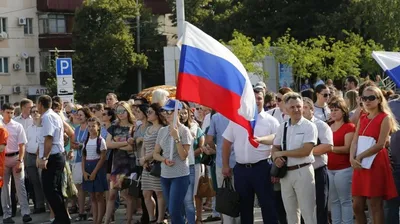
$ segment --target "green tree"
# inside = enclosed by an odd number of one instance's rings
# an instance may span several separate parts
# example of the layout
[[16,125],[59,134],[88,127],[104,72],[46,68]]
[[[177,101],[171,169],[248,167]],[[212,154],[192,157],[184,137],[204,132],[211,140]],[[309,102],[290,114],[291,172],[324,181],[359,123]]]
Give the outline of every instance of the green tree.
[[134,1],[126,0],[115,1],[111,0],[97,0],[95,1],[85,1],[82,7],[76,11],[75,17],[74,34],[74,74],[77,94],[76,97],[80,102],[97,102],[102,99],[107,92],[118,92],[120,86],[125,82],[127,73],[131,69],[135,67],[147,68],[147,60],[146,55],[135,53],[133,49],[134,43],[134,39],[130,32],[129,27],[128,20],[134,18],[139,12],[139,6]]
[[254,44],[254,39],[248,37],[236,31],[234,31],[232,35],[233,39],[226,43],[224,43],[238,58],[241,62],[247,71],[247,72],[252,73],[258,75],[262,77],[268,77],[268,74],[263,70],[263,66],[260,66],[260,63],[262,63],[265,57],[270,54],[269,47],[270,49],[270,38],[263,38],[263,44]]
[[50,96],[54,96],[58,94],[57,89],[56,67],[56,58],[58,58],[59,54],[58,55],[58,50],[56,47],[55,50],[54,58],[50,58],[48,64],[47,71],[49,78],[46,79],[45,85],[48,91]]

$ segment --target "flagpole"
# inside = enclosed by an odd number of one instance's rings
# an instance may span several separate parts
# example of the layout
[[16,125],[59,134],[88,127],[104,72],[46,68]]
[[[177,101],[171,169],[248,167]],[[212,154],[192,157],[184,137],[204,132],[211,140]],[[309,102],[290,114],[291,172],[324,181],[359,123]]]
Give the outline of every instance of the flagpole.
[[[177,117],[178,112],[179,100],[176,100],[175,105],[173,117],[173,122],[172,127],[174,128],[178,128],[179,131],[179,127],[177,127],[177,123],[178,115]],[[171,142],[171,148],[169,158],[172,162],[173,158],[173,157],[175,141],[173,139]]]
[[183,33],[183,27],[185,19],[184,2],[184,0],[176,0],[176,7],[177,19],[178,35],[178,39],[182,37]]

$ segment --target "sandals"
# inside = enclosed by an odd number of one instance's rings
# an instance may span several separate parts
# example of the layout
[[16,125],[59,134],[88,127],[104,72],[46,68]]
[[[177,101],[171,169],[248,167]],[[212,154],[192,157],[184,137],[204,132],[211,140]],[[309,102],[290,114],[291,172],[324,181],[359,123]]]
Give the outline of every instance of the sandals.
[[87,214],[79,214],[79,216],[74,220],[78,222],[82,221],[86,221],[87,219]]

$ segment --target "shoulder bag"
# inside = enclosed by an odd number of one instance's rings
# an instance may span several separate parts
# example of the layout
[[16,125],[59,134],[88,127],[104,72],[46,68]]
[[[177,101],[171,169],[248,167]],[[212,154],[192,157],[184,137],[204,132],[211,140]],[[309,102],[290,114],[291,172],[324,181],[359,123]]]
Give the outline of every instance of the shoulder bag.
[[[273,160],[270,172],[270,175],[273,177],[282,178],[286,175],[287,171],[287,163],[286,163],[280,168],[278,168],[275,164]],[[287,148],[287,134],[288,122],[285,122],[284,129],[282,146],[282,150],[285,151]],[[285,161],[287,161],[287,157],[284,157]]]

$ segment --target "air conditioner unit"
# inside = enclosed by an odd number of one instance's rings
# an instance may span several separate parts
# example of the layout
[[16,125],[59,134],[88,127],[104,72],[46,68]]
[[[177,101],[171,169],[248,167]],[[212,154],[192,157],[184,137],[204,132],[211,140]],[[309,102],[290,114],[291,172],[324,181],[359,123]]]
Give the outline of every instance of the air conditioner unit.
[[22,26],[25,25],[26,25],[26,17],[19,17],[18,20],[18,25]]
[[24,59],[28,59],[29,55],[27,52],[22,52],[21,54],[21,58]]
[[0,32],[0,40],[3,40],[8,38],[8,34],[4,32]]
[[13,65],[13,69],[16,71],[20,70],[21,69],[21,65],[18,63],[14,63]]
[[21,91],[21,87],[19,86],[14,86],[13,89],[13,93],[15,94],[19,94]]

